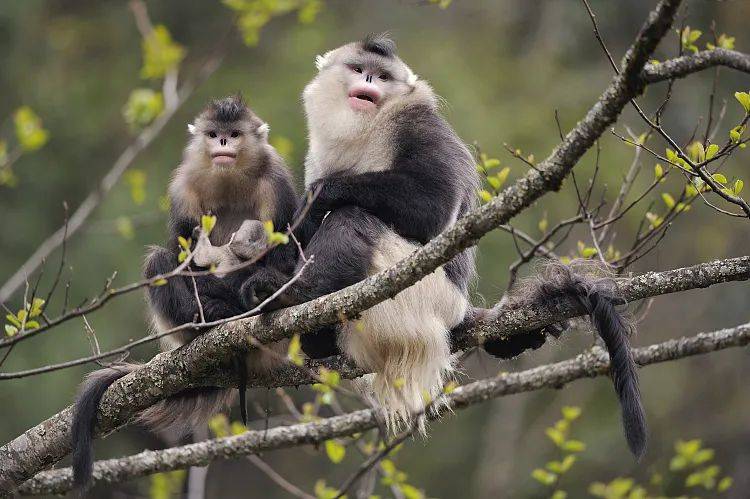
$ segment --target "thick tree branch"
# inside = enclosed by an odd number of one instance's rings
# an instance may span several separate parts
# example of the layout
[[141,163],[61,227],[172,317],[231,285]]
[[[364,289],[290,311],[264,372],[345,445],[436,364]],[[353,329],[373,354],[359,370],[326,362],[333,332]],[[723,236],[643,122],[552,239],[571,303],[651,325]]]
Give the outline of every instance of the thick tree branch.
[[[134,414],[161,399],[186,387],[207,384],[218,386],[237,386],[232,366],[214,357],[218,345],[227,341],[228,331],[217,329],[201,336],[183,348],[157,356],[141,369],[119,380],[105,394],[100,407],[99,434],[110,432],[127,423]],[[70,451],[69,434],[72,412],[69,407],[0,448],[0,490],[19,484],[27,478],[15,479],[28,473],[28,479],[37,471],[56,462]],[[706,287],[717,283],[750,279],[750,257],[741,257],[663,272],[653,272],[618,281],[624,298],[631,301],[664,294]],[[466,333],[457,346],[463,348],[477,344],[490,337],[500,338],[537,328],[579,315],[581,311],[572,303],[561,303],[518,308],[501,312],[495,321],[480,324]],[[249,385],[254,386],[298,385],[314,382],[303,370],[287,366],[283,367],[264,377],[251,378]],[[321,364],[340,371],[344,377],[351,378],[364,373],[340,357],[327,362],[309,362],[308,367],[312,368]]]
[[643,71],[643,77],[647,83],[652,83],[669,80],[675,78],[681,78],[693,73],[717,66],[724,66],[750,74],[750,55],[735,51],[721,48],[711,50],[700,51],[696,54],[683,56],[655,64],[647,64]]
[[[362,410],[316,422],[277,427],[266,431],[250,431],[240,435],[216,439],[158,451],[146,451],[129,457],[96,462],[94,470],[94,482],[114,483],[149,474],[195,466],[205,466],[215,459],[228,459],[271,450],[321,442],[333,438],[348,436],[377,427],[373,410]],[[458,388],[446,398],[451,409],[461,409],[497,397],[547,388],[560,388],[566,384],[579,379],[605,375],[609,372],[608,356],[604,350],[596,348],[572,359],[515,373],[504,373],[497,377],[474,382]],[[635,360],[641,366],[670,361],[687,357],[750,344],[750,323],[731,328],[677,339],[633,350]],[[71,489],[72,475],[70,468],[42,472],[24,484],[18,491],[23,494],[61,494]],[[434,417],[440,417],[448,412],[447,408]]]

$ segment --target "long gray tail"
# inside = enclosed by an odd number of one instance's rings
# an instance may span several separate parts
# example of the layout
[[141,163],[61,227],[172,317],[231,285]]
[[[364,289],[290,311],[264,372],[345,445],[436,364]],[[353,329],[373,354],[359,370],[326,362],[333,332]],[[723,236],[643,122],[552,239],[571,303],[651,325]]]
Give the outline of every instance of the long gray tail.
[[[74,488],[82,492],[89,484],[92,476],[94,456],[93,449],[93,438],[99,404],[103,395],[111,384],[140,367],[136,364],[122,363],[106,369],[96,371],[88,375],[82,384],[74,405],[71,432]],[[233,389],[207,388],[187,389],[152,406],[140,413],[137,419],[155,430],[177,430],[182,435],[203,424],[213,415],[221,411],[233,401]]]
[[[583,307],[606,347],[610,357],[610,371],[616,393],[619,399],[625,436],[631,452],[640,459],[645,451],[647,440],[647,426],[639,388],[637,371],[630,347],[629,337],[633,328],[618,307],[626,303],[617,290],[614,280],[609,277],[596,275],[597,268],[590,264],[584,265],[584,272],[576,272],[577,265],[550,264],[535,278],[525,283],[515,300],[525,303],[548,303],[566,299],[573,299]],[[541,330],[512,336],[506,339],[487,341],[483,346],[490,354],[502,358],[512,358],[527,349],[536,349],[545,342],[545,332],[557,336],[568,327],[567,321]],[[482,309],[474,309],[474,317],[495,313]]]

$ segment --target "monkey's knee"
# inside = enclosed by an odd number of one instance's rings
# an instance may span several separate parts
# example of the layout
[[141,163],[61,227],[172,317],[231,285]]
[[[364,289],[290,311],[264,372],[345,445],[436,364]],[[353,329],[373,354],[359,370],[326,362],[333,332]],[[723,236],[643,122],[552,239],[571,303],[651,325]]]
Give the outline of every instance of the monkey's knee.
[[335,355],[339,355],[341,351],[338,346],[337,341],[337,331],[335,326],[329,326],[322,329],[304,334],[300,336],[300,340],[302,351],[309,357],[313,359],[317,359],[329,357]]
[[488,340],[483,344],[483,348],[490,354],[495,357],[503,359],[511,359],[530,349],[535,350],[541,347],[546,341],[543,330],[538,330],[530,332],[512,335],[509,338]]

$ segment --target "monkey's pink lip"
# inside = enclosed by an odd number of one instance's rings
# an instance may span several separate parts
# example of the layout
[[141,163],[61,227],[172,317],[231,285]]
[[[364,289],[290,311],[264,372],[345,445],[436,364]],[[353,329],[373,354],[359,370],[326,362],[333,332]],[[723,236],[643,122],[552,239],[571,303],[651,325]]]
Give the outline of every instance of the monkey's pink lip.
[[368,84],[361,84],[353,86],[349,91],[348,98],[350,106],[355,110],[359,110],[368,111],[376,109],[381,97],[381,92],[374,85]]
[[212,163],[215,165],[226,165],[234,163],[236,160],[236,155],[229,153],[218,153],[213,155],[212,156]]

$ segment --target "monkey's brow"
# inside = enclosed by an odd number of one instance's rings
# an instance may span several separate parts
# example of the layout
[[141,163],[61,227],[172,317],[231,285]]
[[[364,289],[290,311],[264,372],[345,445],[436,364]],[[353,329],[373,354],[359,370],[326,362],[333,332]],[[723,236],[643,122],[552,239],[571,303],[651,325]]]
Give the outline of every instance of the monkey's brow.
[[348,58],[344,62],[345,65],[350,66],[363,66],[376,69],[376,70],[392,72],[395,68],[393,62],[382,57],[372,54],[363,54],[358,56]]

